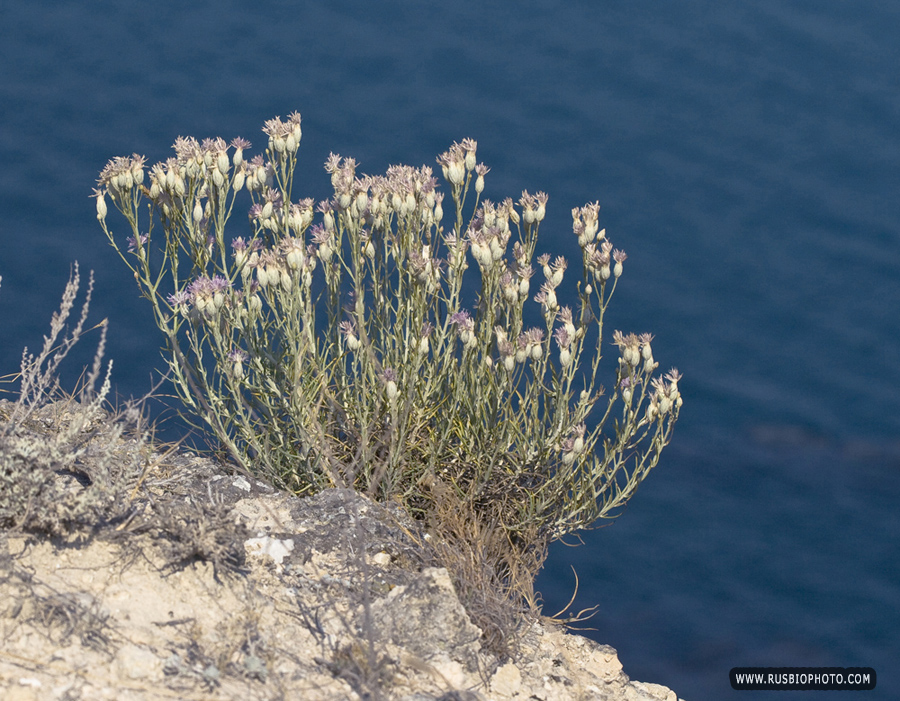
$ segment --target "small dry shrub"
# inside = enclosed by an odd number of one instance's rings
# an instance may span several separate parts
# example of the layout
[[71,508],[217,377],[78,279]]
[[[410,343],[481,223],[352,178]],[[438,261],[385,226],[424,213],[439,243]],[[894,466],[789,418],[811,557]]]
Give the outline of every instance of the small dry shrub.
[[[92,276],[80,316],[72,330],[64,333],[80,285],[77,262],[65,289],[60,310],[53,315],[50,335],[45,337],[42,351],[35,357],[25,349],[18,378],[20,386],[18,401],[0,400],[0,526],[63,535],[82,527],[90,527],[115,519],[128,508],[124,494],[140,473],[142,456],[139,446],[144,439],[142,415],[137,404],[131,401],[118,416],[110,416],[103,406],[110,389],[111,362],[98,389],[106,335],[106,323],[100,323],[101,335],[92,368],[75,395],[67,395],[60,390],[57,372],[60,364],[74,344],[84,335],[93,282]],[[127,430],[135,433],[137,445],[128,450],[123,436]]]
[[176,569],[195,561],[204,561],[212,564],[216,580],[223,573],[236,573],[245,571],[246,553],[244,542],[252,535],[243,522],[235,519],[232,507],[217,503],[203,502],[159,501],[154,505],[152,517],[146,521],[145,528],[153,534],[158,546],[166,558],[170,569]]

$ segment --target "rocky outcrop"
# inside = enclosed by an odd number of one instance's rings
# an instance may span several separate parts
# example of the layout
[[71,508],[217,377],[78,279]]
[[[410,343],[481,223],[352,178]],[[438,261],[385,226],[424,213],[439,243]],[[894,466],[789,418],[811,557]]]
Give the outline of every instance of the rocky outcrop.
[[[426,534],[397,507],[385,507],[349,490],[331,490],[303,499],[281,493],[246,477],[226,474],[213,462],[183,452],[158,463],[126,509],[109,522],[56,537],[10,531],[0,535],[0,696],[5,699],[399,699],[414,700],[437,699],[677,701],[676,693],[664,687],[629,680],[613,650],[539,620],[521,620],[514,655],[504,660],[482,647],[482,633],[461,604],[449,574],[423,545]],[[61,473],[72,492],[90,487]]]

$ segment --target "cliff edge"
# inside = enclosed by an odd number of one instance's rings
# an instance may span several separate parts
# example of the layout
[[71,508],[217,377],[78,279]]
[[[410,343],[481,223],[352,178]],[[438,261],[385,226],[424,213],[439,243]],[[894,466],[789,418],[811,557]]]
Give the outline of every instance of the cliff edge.
[[[537,700],[677,701],[676,693],[663,686],[629,680],[613,649],[567,632],[545,620],[522,620],[515,631],[514,653],[502,658],[484,647],[482,634],[461,603],[448,573],[422,545],[430,537],[398,507],[378,504],[350,490],[333,489],[305,499],[288,495],[186,451],[154,456],[122,508],[107,520],[51,536],[19,529],[0,532],[0,696],[10,701],[37,699],[115,699],[119,701],[158,699],[270,699]],[[58,500],[77,499],[91,488],[91,450],[85,451],[77,469],[60,469],[51,476]],[[118,446],[123,461],[142,444],[124,436]],[[102,435],[102,416],[91,429]]]

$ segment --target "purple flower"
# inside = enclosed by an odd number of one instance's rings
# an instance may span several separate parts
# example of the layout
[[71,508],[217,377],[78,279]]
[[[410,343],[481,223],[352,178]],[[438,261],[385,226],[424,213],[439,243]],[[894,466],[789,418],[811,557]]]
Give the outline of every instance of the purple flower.
[[249,357],[247,353],[240,349],[235,348],[227,354],[227,359],[232,362],[242,363],[246,361]]
[[[133,251],[138,247],[138,243],[135,237],[128,237],[127,241],[129,245],[128,250],[129,252]],[[140,245],[142,246],[147,243],[148,239],[148,234],[140,234]]]
[[450,316],[450,323],[451,323],[457,326],[459,332],[467,331],[471,332],[474,328],[474,320],[472,320],[469,314],[466,310],[462,310]]
[[187,291],[183,290],[168,296],[167,300],[170,306],[174,309],[186,305],[191,302],[191,296]]
[[210,281],[210,285],[213,292],[220,292],[225,290],[230,286],[230,282],[223,275],[217,275]]

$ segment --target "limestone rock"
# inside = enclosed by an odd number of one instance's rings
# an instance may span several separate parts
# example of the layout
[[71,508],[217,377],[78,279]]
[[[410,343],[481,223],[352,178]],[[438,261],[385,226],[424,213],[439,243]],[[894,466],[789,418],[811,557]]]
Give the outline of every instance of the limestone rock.
[[482,631],[472,623],[446,570],[421,548],[421,528],[396,506],[383,506],[349,490],[328,490],[305,500],[277,492],[256,480],[228,474],[212,462],[181,452],[157,467],[159,480],[148,477],[143,495],[128,505],[125,516],[95,529],[53,539],[30,533],[0,532],[0,699],[235,699],[394,699],[410,701],[563,701],[579,699],[614,701],[677,701],[677,694],[663,686],[630,681],[613,649],[535,621],[521,621],[521,642],[515,658],[499,660],[481,647]]

